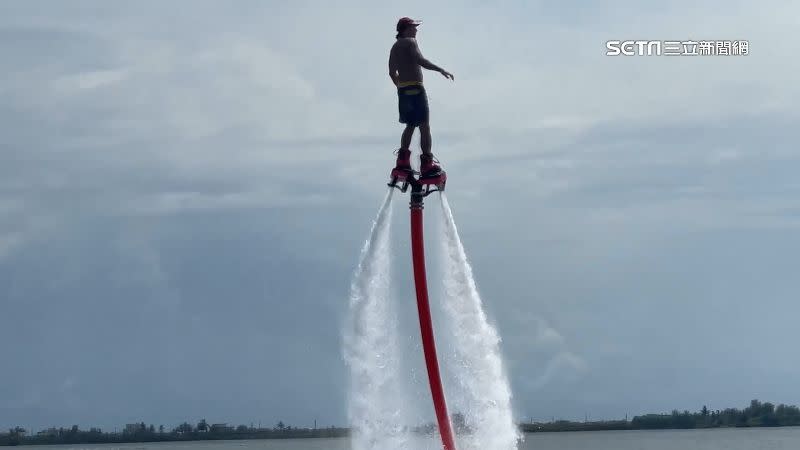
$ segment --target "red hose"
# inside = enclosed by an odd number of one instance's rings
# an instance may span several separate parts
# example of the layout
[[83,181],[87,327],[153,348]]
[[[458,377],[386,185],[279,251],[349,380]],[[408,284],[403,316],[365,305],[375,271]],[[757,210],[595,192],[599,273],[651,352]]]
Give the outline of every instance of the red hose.
[[420,325],[424,353],[437,421],[445,450],[456,450],[439,371],[427,289],[424,249],[422,206],[411,206],[411,237],[413,265]]

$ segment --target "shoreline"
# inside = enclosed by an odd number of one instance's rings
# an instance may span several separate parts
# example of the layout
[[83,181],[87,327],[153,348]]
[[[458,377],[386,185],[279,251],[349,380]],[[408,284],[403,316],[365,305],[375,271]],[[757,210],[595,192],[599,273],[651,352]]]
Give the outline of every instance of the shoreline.
[[[143,438],[137,439],[131,436],[116,435],[109,439],[50,439],[38,437],[27,437],[15,442],[0,442],[0,446],[63,445],[93,445],[172,442],[232,441],[251,440],[296,439],[334,439],[350,437],[350,428],[329,428],[327,429],[294,429],[289,432],[242,433],[241,435],[214,435],[203,433],[194,433],[188,436],[174,436],[166,435],[161,438],[157,437],[153,439]],[[727,426],[684,428],[645,428],[619,427],[597,427],[605,422],[587,422],[579,424],[586,426],[580,427],[578,423],[572,423],[576,426],[558,428],[552,424],[519,424],[519,430],[524,434],[614,431],[658,431],[703,430],[762,429],[798,428],[800,425],[766,426]],[[418,433],[423,435],[428,433]]]

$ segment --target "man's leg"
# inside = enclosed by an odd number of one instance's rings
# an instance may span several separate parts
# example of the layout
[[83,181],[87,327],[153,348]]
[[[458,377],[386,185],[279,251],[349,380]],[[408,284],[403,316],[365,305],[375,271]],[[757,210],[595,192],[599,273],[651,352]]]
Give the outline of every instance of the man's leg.
[[406,124],[402,133],[401,140],[401,146],[397,152],[397,160],[395,170],[399,169],[406,170],[411,170],[410,159],[411,152],[410,147],[414,131],[413,118],[409,115],[413,110],[413,106],[410,102],[410,96],[405,95],[404,88],[398,88],[398,102],[399,122]]
[[402,134],[401,139],[401,150],[410,150],[411,141],[414,133],[415,126],[411,125],[412,124],[407,124]]
[[441,167],[437,164],[434,161],[431,149],[432,141],[429,123],[420,124],[420,129],[421,135],[420,144],[422,152],[420,156],[420,172],[422,177],[429,175],[434,175],[441,172]]
[[427,123],[420,124],[420,134],[421,132],[420,143],[422,154],[431,155],[432,140],[429,123],[425,122]]
[[410,159],[411,153],[410,146],[414,130],[414,125],[407,124],[401,136],[401,148],[397,152],[397,159],[395,169],[404,169],[411,170]]

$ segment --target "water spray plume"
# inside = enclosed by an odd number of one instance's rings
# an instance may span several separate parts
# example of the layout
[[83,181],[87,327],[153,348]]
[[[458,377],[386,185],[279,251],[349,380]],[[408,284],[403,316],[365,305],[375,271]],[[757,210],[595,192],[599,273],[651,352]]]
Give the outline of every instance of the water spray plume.
[[406,438],[399,427],[403,420],[400,415],[404,397],[399,389],[399,352],[397,342],[396,320],[390,297],[390,273],[391,267],[390,226],[392,190],[388,190],[387,194],[374,222],[368,239],[362,249],[358,266],[352,278],[349,305],[350,309],[349,320],[344,338],[344,358],[350,369],[351,378],[348,413],[350,423],[353,428],[352,445],[354,450],[389,449],[404,449]]
[[459,399],[467,410],[463,412],[466,426],[473,431],[464,441],[463,449],[480,449],[503,450],[516,449],[521,435],[513,421],[510,386],[504,372],[499,344],[501,339],[494,327],[489,323],[462,243],[460,239],[450,206],[444,194],[441,195],[441,204],[444,222],[444,237],[441,241],[442,253],[444,296],[443,303],[446,324],[453,336],[456,363],[450,367],[462,389],[461,394],[465,397]]

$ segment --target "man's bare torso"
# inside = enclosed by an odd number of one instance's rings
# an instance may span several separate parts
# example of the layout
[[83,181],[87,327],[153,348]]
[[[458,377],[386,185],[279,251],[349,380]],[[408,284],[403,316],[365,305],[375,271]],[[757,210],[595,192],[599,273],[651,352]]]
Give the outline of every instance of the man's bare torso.
[[422,70],[418,60],[419,50],[415,38],[399,38],[393,45],[390,52],[390,65],[398,70],[398,80],[400,83],[409,82],[422,82],[423,79]]

